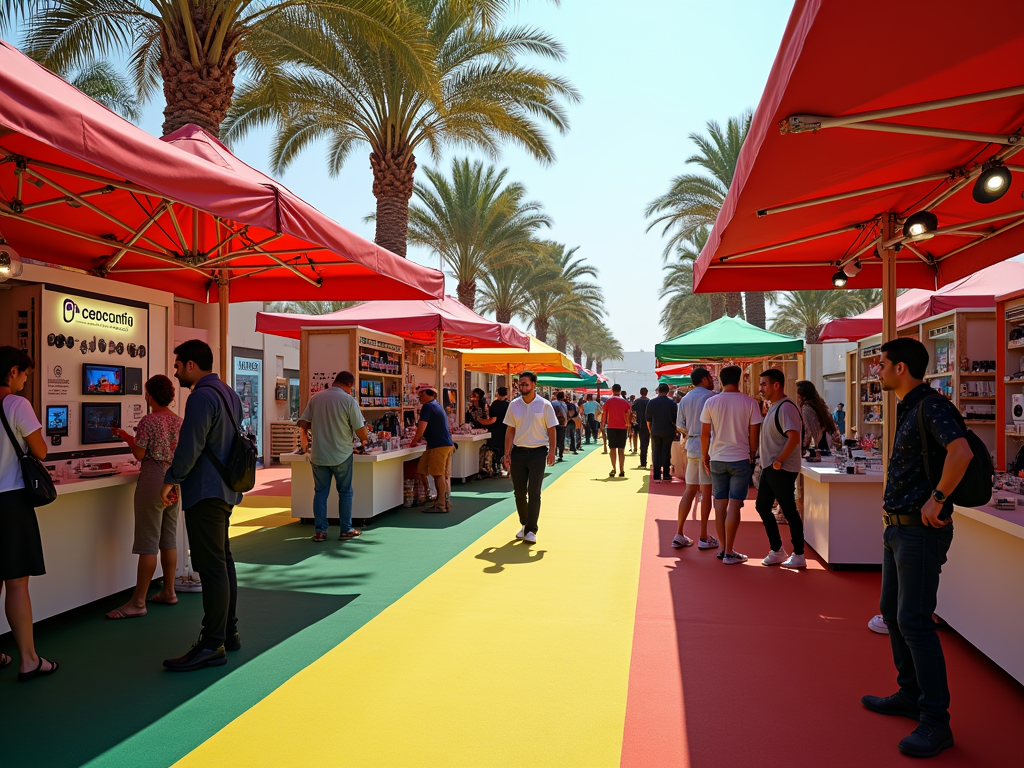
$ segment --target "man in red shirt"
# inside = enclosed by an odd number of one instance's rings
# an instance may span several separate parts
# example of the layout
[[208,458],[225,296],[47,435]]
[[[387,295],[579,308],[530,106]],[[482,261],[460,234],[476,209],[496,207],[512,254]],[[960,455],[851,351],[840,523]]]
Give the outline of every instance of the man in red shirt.
[[618,460],[618,477],[625,478],[624,467],[624,457],[628,431],[631,415],[631,407],[628,401],[621,397],[621,386],[613,383],[612,390],[613,394],[604,405],[601,424],[604,428],[608,444],[612,467],[609,477],[614,477],[616,473],[616,457]]

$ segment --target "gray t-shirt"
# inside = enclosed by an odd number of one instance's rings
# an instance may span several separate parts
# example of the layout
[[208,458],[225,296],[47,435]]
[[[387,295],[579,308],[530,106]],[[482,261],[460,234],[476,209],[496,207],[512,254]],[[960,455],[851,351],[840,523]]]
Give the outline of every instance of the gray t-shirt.
[[[782,453],[788,440],[786,432],[794,430],[799,434],[802,427],[802,422],[799,407],[789,397],[785,397],[772,404],[763,421],[760,434],[760,454],[762,467],[770,467]],[[799,472],[801,468],[801,448],[798,440],[797,446],[781,466],[784,471]],[[784,433],[780,433],[776,423],[776,411],[779,415],[778,422],[782,427]]]
[[311,462],[316,465],[325,466],[335,466],[344,463],[353,453],[353,438],[356,431],[365,425],[357,401],[340,387],[333,386],[312,395],[298,420],[311,422],[312,441]]

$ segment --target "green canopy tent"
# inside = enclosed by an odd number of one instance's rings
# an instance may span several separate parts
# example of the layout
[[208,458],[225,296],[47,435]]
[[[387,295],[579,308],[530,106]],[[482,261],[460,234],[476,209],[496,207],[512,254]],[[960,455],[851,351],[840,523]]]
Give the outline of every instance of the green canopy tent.
[[692,382],[690,376],[686,375],[662,375],[658,380],[659,385],[663,383],[679,387],[691,386]]
[[537,373],[537,385],[561,389],[594,388],[609,388],[607,382],[600,381],[596,375],[583,377],[565,372],[567,373]]
[[752,325],[737,317],[724,316],[703,326],[656,345],[655,356],[661,362],[717,360],[751,360],[803,352],[804,346],[803,340],[768,331]]

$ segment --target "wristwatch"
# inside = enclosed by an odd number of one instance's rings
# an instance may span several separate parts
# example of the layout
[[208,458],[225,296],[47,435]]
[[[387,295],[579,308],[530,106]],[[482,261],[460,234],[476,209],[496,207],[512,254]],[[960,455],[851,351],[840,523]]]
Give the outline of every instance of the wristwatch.
[[934,500],[940,504],[944,504],[947,500],[947,496],[939,489],[933,490],[931,495]]

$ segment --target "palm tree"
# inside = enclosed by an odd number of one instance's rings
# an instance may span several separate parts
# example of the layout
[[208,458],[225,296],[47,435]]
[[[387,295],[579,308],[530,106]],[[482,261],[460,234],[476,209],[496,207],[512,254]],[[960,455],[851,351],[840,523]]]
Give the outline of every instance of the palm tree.
[[583,352],[587,355],[587,368],[602,373],[604,360],[621,359],[624,353],[623,349],[618,341],[611,333],[606,324],[602,322],[598,317],[588,323],[581,343]]
[[[704,229],[709,230],[714,224],[733,179],[739,154],[750,127],[752,112],[748,110],[739,116],[728,120],[724,129],[715,120],[707,123],[708,136],[692,132],[688,138],[697,145],[698,151],[684,162],[699,166],[706,173],[688,173],[677,176],[672,181],[668,192],[656,198],[646,207],[645,216],[651,221],[646,231],[663,224],[662,235],[669,237],[663,254],[666,259]],[[764,295],[758,292],[749,292],[747,296],[747,319],[762,328],[765,323]],[[740,293],[726,293],[725,312],[732,316],[743,315],[743,301]]]
[[660,298],[668,300],[661,312],[661,323],[668,337],[671,338],[704,325],[711,321],[712,300],[717,294],[696,294],[692,293],[693,271],[692,261],[682,261],[669,265],[664,275]]
[[492,268],[482,275],[477,296],[479,300],[479,313],[492,313],[498,322],[510,323],[515,316],[525,316],[529,306],[530,298],[535,292],[549,290],[559,286],[559,276],[549,261],[537,250],[536,245],[527,250],[523,260]]
[[541,268],[551,269],[555,278],[535,289],[527,296],[526,307],[518,314],[534,326],[534,336],[547,343],[550,320],[558,315],[573,315],[582,318],[599,310],[602,299],[600,288],[596,284],[585,281],[586,277],[597,277],[597,269],[586,264],[584,258],[574,258],[579,247],[567,249],[562,243],[544,242]]
[[850,316],[856,309],[857,305],[850,292],[842,290],[809,290],[784,293],[777,307],[777,311],[771,326],[772,331],[796,337],[803,337],[806,344],[817,344],[820,333],[826,323],[831,319]]
[[93,59],[116,51],[126,54],[139,99],[146,102],[161,84],[165,100],[163,131],[165,135],[191,122],[218,136],[234,94],[236,73],[240,66],[257,82],[280,63],[279,51],[288,45],[279,36],[283,28],[303,24],[316,27],[320,15],[393,51],[391,63],[407,72],[424,76],[429,47],[423,39],[421,19],[393,0],[155,0],[2,0],[9,20],[24,18],[27,23],[26,47],[30,55],[55,71],[74,71]]
[[300,300],[298,301],[289,301],[267,302],[265,306],[267,312],[306,314],[304,315],[321,315],[328,314],[360,304],[360,301],[334,301],[312,300]]
[[418,201],[409,207],[409,243],[428,247],[440,256],[458,282],[457,295],[460,302],[471,309],[475,309],[477,282],[489,269],[523,261],[526,253],[534,247],[533,235],[541,227],[550,226],[551,221],[543,212],[540,203],[525,200],[525,187],[518,183],[506,183],[507,169],[498,170],[481,162],[455,159],[452,164],[450,181],[438,170],[424,169],[431,187],[418,183],[413,188]]
[[140,122],[142,115],[142,109],[133,86],[126,77],[107,61],[98,60],[85,63],[76,70],[56,73],[77,89],[125,119],[135,123]]
[[235,141],[254,128],[270,124],[278,128],[270,156],[274,171],[283,171],[301,151],[322,140],[328,144],[327,170],[335,176],[358,144],[369,144],[376,210],[376,242],[396,254],[406,255],[409,201],[413,192],[417,150],[428,150],[436,161],[445,145],[459,145],[497,154],[502,142],[515,142],[541,162],[550,163],[554,157],[549,139],[540,126],[544,122],[564,134],[569,124],[562,104],[580,99],[572,85],[520,61],[524,54],[559,61],[565,56],[560,43],[538,30],[521,27],[500,28],[485,20],[510,4],[510,0],[405,0],[405,6],[423,21],[432,54],[430,83],[405,75],[399,66],[391,46],[355,33],[350,26],[327,18],[319,25],[295,24],[280,26],[279,63],[241,88],[226,122],[226,138]]

